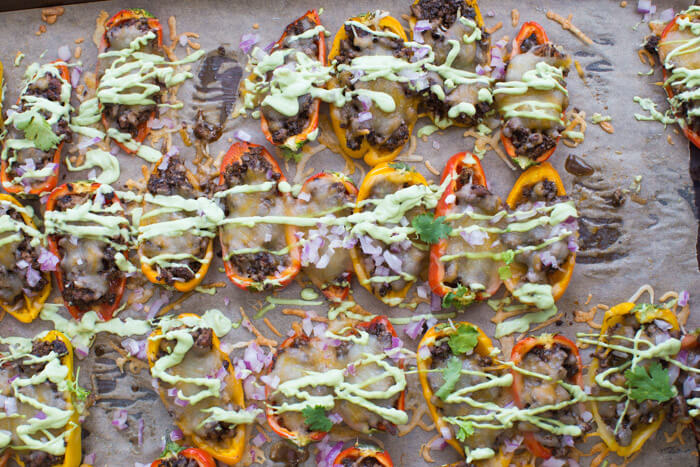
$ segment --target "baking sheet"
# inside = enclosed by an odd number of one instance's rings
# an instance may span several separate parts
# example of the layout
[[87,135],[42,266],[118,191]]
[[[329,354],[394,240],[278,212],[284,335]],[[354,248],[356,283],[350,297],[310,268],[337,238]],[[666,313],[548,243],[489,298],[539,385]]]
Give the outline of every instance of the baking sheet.
[[[494,10],[496,17],[485,17],[487,28],[502,20],[504,27],[492,35],[494,42],[506,34],[512,38],[523,21],[540,21],[553,42],[561,44],[580,62],[586,74],[585,85],[573,68],[568,79],[571,105],[584,110],[589,117],[595,112],[612,116],[615,133],[611,136],[595,125],[588,125],[585,142],[575,149],[560,144],[551,160],[578,204],[596,246],[581,252],[570,287],[557,306],[565,313],[562,325],[546,328],[572,337],[585,326],[573,322],[573,313],[592,295],[591,303],[614,304],[627,299],[644,283],[652,284],[658,295],[669,290],[690,290],[691,298],[690,328],[700,325],[700,307],[693,293],[700,290],[700,282],[695,251],[697,224],[694,216],[692,184],[688,174],[688,142],[672,127],[665,128],[656,122],[635,122],[633,114],[640,111],[632,97],[647,96],[663,106],[663,90],[652,83],[661,79],[658,71],[650,77],[636,75],[649,69],[640,63],[636,51],[649,29],[644,23],[633,29],[642,17],[634,11],[635,1],[623,9],[617,1],[528,1],[480,1],[482,13]],[[0,13],[0,58],[5,65],[6,102],[15,102],[24,68],[46,51],[43,61],[57,59],[57,48],[65,43],[75,50],[74,38],[83,37],[81,61],[85,70],[94,69],[97,52],[91,40],[97,17],[103,9],[111,15],[125,7],[146,7],[163,21],[165,42],[168,38],[167,18],[176,16],[178,33],[189,31],[201,34],[197,42],[208,51],[225,44],[237,48],[242,33],[260,33],[260,46],[277,39],[286,25],[309,9],[325,7],[321,20],[333,35],[346,18],[377,8],[386,9],[398,18],[409,11],[407,2],[357,0],[352,2],[272,1],[177,0],[166,2],[114,1],[68,6],[64,15],[41,36],[34,35],[40,24],[40,10]],[[118,355],[109,344],[118,340],[101,334],[87,359],[81,361],[81,384],[99,395],[84,423],[84,454],[97,453],[96,465],[129,465],[149,462],[161,453],[162,439],[174,427],[152,388],[147,370],[135,375],[114,365]],[[185,301],[178,310],[199,312],[217,307],[237,322],[241,306],[252,316],[260,308],[263,295],[244,292],[229,284],[213,296],[198,294]],[[473,148],[473,139],[462,137],[463,129],[449,129],[418,143],[416,151],[440,170],[452,153]],[[631,465],[696,465],[694,442],[667,445],[660,434]],[[398,465],[427,465],[419,455],[419,446],[435,434],[417,429],[403,438],[377,435]],[[493,191],[505,197],[519,172],[512,171],[491,151],[482,162]],[[238,119],[227,123],[227,134],[209,148],[213,156],[226,149],[231,130],[242,128],[253,136],[253,142],[268,145],[259,129],[259,121]],[[602,203],[601,198],[618,188],[627,189],[638,175],[643,176],[637,202],[630,199],[618,210]],[[573,22],[594,40],[590,47],[544,16],[549,8],[565,16],[573,12]],[[386,307],[355,283],[355,300],[373,313],[404,316],[411,312]],[[51,325],[40,320],[23,326],[8,316],[0,324],[0,335],[33,335]],[[480,325],[488,334],[493,335],[492,310],[485,305],[474,305],[457,317]],[[577,178],[563,170],[566,155],[575,153],[597,169],[593,176]],[[326,149],[313,156],[306,169],[343,169],[342,157]],[[120,153],[122,176],[115,186],[121,190],[126,179],[140,177],[141,160]],[[180,116],[190,123],[195,113],[191,100],[192,80],[183,86],[179,96],[186,104]],[[113,410],[127,408],[129,428],[118,432],[110,423]],[[290,320],[276,309],[266,315],[282,333],[289,329]],[[219,271],[221,260],[216,257],[204,283],[228,280]],[[455,462],[459,457],[450,448],[432,453],[437,463]],[[231,343],[252,338],[242,327],[223,339]],[[282,297],[299,298],[300,285],[295,283],[277,295]],[[137,446],[138,419],[145,419],[144,444]],[[175,138],[183,156],[191,160],[194,152]],[[11,66],[18,49],[26,55],[21,67]],[[520,9],[520,25],[512,28],[510,11]],[[87,172],[67,173],[66,181],[85,178]],[[657,7],[683,9],[684,3],[673,1]],[[257,327],[270,337],[274,337],[260,320],[253,320]],[[359,183],[366,168],[360,164],[354,180]],[[417,344],[399,331],[407,346],[414,349]],[[438,180],[420,164],[415,164],[432,181]],[[294,163],[285,171],[289,179],[294,178]],[[127,310],[121,315],[142,317],[142,313]],[[416,125],[416,130],[430,122],[424,119]],[[414,376],[408,390],[417,390]],[[428,312],[424,304],[416,312]],[[183,47],[175,51],[183,57]]]

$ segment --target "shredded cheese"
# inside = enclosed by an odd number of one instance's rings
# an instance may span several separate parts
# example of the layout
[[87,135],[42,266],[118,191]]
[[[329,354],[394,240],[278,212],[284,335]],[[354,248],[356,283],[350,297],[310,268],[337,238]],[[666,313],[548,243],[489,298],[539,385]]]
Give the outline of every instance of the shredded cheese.
[[564,30],[568,30],[572,33],[583,42],[590,45],[594,42],[577,27],[572,23],[572,19],[573,15],[569,14],[567,18],[557,14],[550,10],[546,14],[547,18],[556,22],[559,23]]

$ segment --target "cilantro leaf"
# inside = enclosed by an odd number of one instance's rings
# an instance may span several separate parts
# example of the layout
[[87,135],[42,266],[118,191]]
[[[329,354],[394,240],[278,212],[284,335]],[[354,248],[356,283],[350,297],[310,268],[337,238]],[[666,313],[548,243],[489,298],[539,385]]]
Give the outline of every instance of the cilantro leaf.
[[460,377],[462,368],[462,361],[454,356],[447,362],[447,366],[442,370],[443,376],[445,381],[435,394],[439,398],[443,400],[453,391]]
[[473,425],[471,421],[465,421],[457,419],[453,419],[452,422],[459,426],[459,430],[456,436],[458,440],[464,442],[466,438],[472,436],[474,433],[474,429]]
[[90,394],[90,391],[87,390],[79,385],[78,379],[79,377],[80,368],[78,368],[75,376],[74,381],[66,380],[66,384],[67,388],[75,397],[79,401],[85,401]]
[[501,259],[505,262],[506,266],[512,263],[514,259],[515,255],[515,251],[511,249],[503,251],[500,255]]
[[331,430],[333,423],[326,415],[325,409],[321,406],[316,406],[312,407],[305,407],[302,411],[305,420],[305,424],[313,431],[322,432],[327,432]]
[[452,306],[457,308],[469,306],[475,299],[475,295],[472,291],[463,285],[461,283],[454,292],[449,292],[443,297],[442,304],[442,308],[448,308]]
[[186,448],[180,445],[173,441],[168,441],[165,446],[163,451],[159,457],[162,458],[173,456],[175,456],[180,452]]
[[39,114],[36,112],[23,128],[18,128],[24,131],[24,134],[27,139],[32,141],[37,148],[45,152],[55,148],[61,140],[61,137],[55,134],[50,124]]
[[457,328],[457,332],[453,333],[448,340],[448,344],[454,355],[466,354],[470,354],[478,343],[479,332],[476,328],[470,325],[460,324]]
[[403,162],[391,162],[387,165],[390,165],[388,166],[397,170],[401,170],[411,172],[415,170],[412,167],[407,164]]
[[301,159],[303,155],[300,151],[295,151],[285,147],[283,147],[282,150],[282,154],[285,159],[286,160],[290,161],[299,162]]
[[438,243],[440,239],[445,238],[452,232],[452,227],[444,223],[445,217],[441,216],[436,218],[429,214],[426,213],[415,216],[412,220],[412,225],[422,241],[431,244]]
[[512,274],[509,266],[503,266],[498,268],[498,272],[500,280],[506,280],[511,278]]
[[655,361],[649,366],[649,374],[643,366],[637,366],[632,370],[629,369],[625,371],[625,378],[630,391],[629,395],[631,399],[640,402],[651,399],[660,402],[664,402],[674,397],[677,392],[670,384],[668,370],[664,369],[659,362]]

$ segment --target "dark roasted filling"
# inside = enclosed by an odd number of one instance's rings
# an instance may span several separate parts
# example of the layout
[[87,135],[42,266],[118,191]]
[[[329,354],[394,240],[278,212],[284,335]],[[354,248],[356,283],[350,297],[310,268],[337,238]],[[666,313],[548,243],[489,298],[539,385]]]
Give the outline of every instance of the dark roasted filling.
[[115,122],[120,131],[128,133],[133,137],[136,138],[139,132],[139,127],[147,122],[157,109],[157,104],[161,102],[161,94],[157,93],[150,97],[157,103],[148,105],[130,105],[103,103],[103,111],[108,119]]
[[151,31],[156,32],[149,24],[149,18],[131,18],[121,22],[117,26],[113,27],[106,31],[105,36],[108,48],[117,48],[119,49],[127,47],[131,41],[137,37],[144,35]]
[[177,455],[177,457],[171,457],[164,459],[160,459],[160,467],[198,467],[199,465],[196,460],[186,458],[181,455]]
[[[526,187],[522,191],[523,200],[532,202],[543,201],[551,203],[555,202],[558,196],[557,187],[553,181],[546,179]],[[563,196],[560,200],[564,200]]]
[[265,173],[268,179],[275,181],[280,180],[281,174],[275,170],[272,165],[262,154],[263,147],[250,147],[236,162],[226,167],[224,174],[224,178],[228,187],[232,187],[238,185],[242,185],[246,183],[246,175],[249,170],[258,172]]
[[28,455],[29,456],[22,457],[22,462],[25,467],[53,467],[57,465],[63,465],[64,461],[64,456],[55,456],[45,452],[41,451],[35,451]]
[[382,467],[382,464],[373,457],[365,457],[360,459],[346,458],[342,460],[342,466],[347,467],[353,466],[354,467]]
[[476,15],[474,8],[468,6],[464,0],[421,0],[410,7],[412,15],[419,20],[431,20],[440,19],[442,27],[447,28],[451,27],[456,21],[459,16],[475,19]]
[[276,276],[280,267],[286,267],[285,256],[275,255],[265,252],[255,252],[257,253],[236,254],[231,257],[231,261],[235,266],[238,271],[243,271],[246,276],[257,282],[262,282],[269,276]]
[[543,133],[539,131],[523,127],[521,122],[516,119],[510,119],[503,128],[503,133],[511,142],[515,148],[515,152],[517,156],[527,157],[534,160],[541,156],[548,151],[555,147],[560,134],[565,128],[561,126],[553,129],[547,130]]
[[299,135],[305,128],[309,122],[313,100],[310,95],[306,94],[298,98],[299,104],[299,111],[294,117],[287,117],[281,114],[271,107],[265,105],[261,106],[261,110],[266,119],[270,133],[274,143],[281,144],[285,142],[289,137]]
[[194,188],[186,176],[186,169],[182,160],[177,156],[173,156],[168,159],[168,164],[164,171],[158,168],[149,176],[147,187],[148,191],[153,195],[163,195],[167,196],[174,195],[179,195],[185,197],[191,197],[196,194]]

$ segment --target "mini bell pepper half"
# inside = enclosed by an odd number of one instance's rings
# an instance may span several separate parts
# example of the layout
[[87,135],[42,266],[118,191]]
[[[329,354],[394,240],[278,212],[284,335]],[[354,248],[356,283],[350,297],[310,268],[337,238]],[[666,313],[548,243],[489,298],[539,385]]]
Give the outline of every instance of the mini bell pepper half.
[[[103,53],[107,51],[108,45],[109,47],[107,36],[108,31],[128,20],[146,18],[148,26],[156,32],[156,39],[158,48],[163,47],[162,34],[162,25],[158,19],[145,9],[125,9],[120,11],[110,18],[105,24],[105,30],[102,37],[99,48],[99,53]],[[142,143],[151,131],[148,125],[155,118],[156,112],[154,111],[150,116],[148,120],[139,125],[137,134],[134,140],[138,143]],[[129,149],[119,141],[113,140],[117,145],[128,154],[134,154],[136,150]],[[102,111],[102,122],[105,129],[110,127],[107,117]]]
[[[454,155],[447,162],[441,178],[441,186],[449,176],[450,181],[440,199],[435,210],[435,217],[448,216],[454,209],[456,205],[455,193],[459,191],[463,185],[459,175],[465,170],[471,171],[471,178],[470,183],[474,185],[488,186],[485,174],[478,157],[469,152],[462,152]],[[429,281],[432,292],[442,297],[450,293],[454,293],[456,289],[447,285],[443,282],[445,274],[445,264],[441,259],[447,252],[448,239],[442,238],[439,242],[432,245],[430,252]],[[497,282],[489,289],[476,293],[476,300],[483,300],[495,294],[501,286],[501,282]]]
[[[535,35],[538,45],[544,44],[550,41],[543,27],[538,22],[525,22],[522,26],[518,34],[513,41],[511,54],[509,60],[520,54],[520,48],[523,42],[530,36]],[[515,160],[516,157],[516,150],[511,140],[501,132],[501,140],[508,155]],[[538,157],[534,162],[538,163],[546,161],[552,155],[556,149],[556,145]],[[556,141],[558,142],[560,138],[558,137]],[[562,118],[564,117],[564,113],[562,113]]]
[[[296,228],[292,225],[285,225],[285,240],[289,250],[288,254],[290,262],[288,267],[272,276],[268,276],[268,280],[273,281],[278,289],[284,287],[299,273],[301,266],[299,249],[296,239]],[[261,154],[271,165],[273,171],[279,175],[278,182],[286,181],[284,174],[276,161],[264,147],[246,142],[239,142],[232,145],[222,159],[220,170],[219,185],[223,185],[225,181],[224,173],[229,166],[239,161],[244,154],[252,148],[261,148]],[[245,271],[238,271],[229,259],[224,259],[225,273],[233,284],[245,290],[260,290],[255,281],[244,275]],[[227,248],[220,234],[223,258],[228,258]]]
[[[0,179],[2,186],[8,193],[24,195],[39,195],[43,193],[49,192],[56,187],[58,180],[62,149],[65,144],[62,140],[55,149],[51,163],[55,164],[51,175],[46,178],[44,182],[27,190],[25,186],[21,184],[14,184],[8,173],[9,167],[7,160],[3,159],[0,168]],[[67,66],[62,61],[58,60],[53,62],[58,70],[62,79],[70,84],[70,74]],[[0,76],[2,73],[2,66],[0,63]],[[18,100],[18,104],[21,102],[21,96]]]
[[[25,293],[23,293],[23,305],[20,307],[9,305],[0,299],[0,307],[19,321],[25,323],[30,323],[38,316],[51,291],[51,281],[49,272],[44,272],[43,275],[46,280],[46,284],[39,294],[35,297],[30,297]],[[0,201],[10,203],[20,208],[23,207],[21,203],[11,195],[0,193]],[[20,211],[23,222],[30,227],[36,229],[36,227],[31,217],[25,213]]]
[[[353,272],[352,266],[344,274],[342,278],[347,285],[343,286],[325,282],[314,272],[307,270],[306,273],[315,286],[319,288],[326,298],[335,303],[343,301],[349,294]],[[336,184],[343,187],[346,194],[352,198],[356,198],[358,193],[358,189],[350,179],[341,174],[334,172],[320,172],[306,180],[299,193],[309,193],[309,187],[312,182],[317,181],[324,180],[328,183]]]
[[[643,446],[659,429],[665,418],[665,414],[662,410],[656,420],[638,428],[632,432],[632,439],[629,445],[623,446],[618,443],[614,433],[603,419],[599,411],[597,401],[592,401],[590,406],[597,428],[597,433],[609,449],[621,457],[628,457],[640,450]],[[652,311],[634,311],[635,304],[630,302],[623,302],[606,311],[604,317],[600,332],[600,339],[604,339],[608,331],[630,314],[634,314],[637,321],[641,324],[649,323],[655,320],[662,320],[669,324],[672,330],[679,330],[680,328],[677,318],[672,311],[664,308],[656,308]],[[593,358],[588,369],[588,384],[592,386],[597,384],[595,380],[600,364],[598,358]]]
[[[301,148],[309,139],[310,135],[317,130],[320,110],[320,99],[314,99],[310,109],[308,119],[306,123],[299,133],[291,136],[283,143],[276,143],[273,139],[267,119],[262,111],[260,114],[261,128],[266,139],[273,145],[280,146]],[[271,53],[284,47],[284,42],[291,28],[306,19],[310,21],[317,26],[321,26],[321,22],[317,11],[314,9],[308,11],[301,17],[290,23],[285,31],[280,38],[272,47]],[[318,60],[322,66],[326,66],[327,62],[326,57],[326,44],[324,32],[322,31],[317,34]]]
[[[388,162],[396,158],[403,148],[403,145],[391,151],[384,151],[372,145],[364,138],[359,149],[354,150],[347,147],[347,140],[345,132],[345,128],[341,128],[341,123],[335,112],[331,111],[330,115],[332,127],[341,148],[344,153],[353,158],[358,159],[363,158],[366,163],[372,167],[382,163]],[[409,40],[404,30],[399,21],[391,16],[385,16],[379,20],[378,25],[381,30],[395,34],[404,42]],[[343,25],[341,26],[334,38],[328,58],[328,62],[333,62],[334,58],[340,53],[340,46],[341,42],[349,39]],[[368,20],[368,15],[351,18],[351,21],[366,23]],[[408,124],[408,135],[412,134],[415,121]],[[333,88],[333,81],[328,83],[329,90]]]
[[[690,127],[682,116],[678,116],[678,122],[685,136],[696,148],[700,148],[700,135]],[[682,18],[697,17],[698,13],[696,11],[689,14],[678,14],[667,24],[662,33],[659,42],[664,42],[669,33],[675,30],[678,30],[678,20]],[[669,99],[672,99],[675,95],[673,88],[670,84],[666,84],[664,87]],[[665,83],[669,77],[669,70],[662,64],[662,70],[664,81]]]
[[[583,365],[578,348],[574,342],[564,336],[558,335],[544,335],[537,337],[527,337],[517,342],[512,351],[510,361],[516,366],[521,365],[528,353],[534,349],[539,347],[548,349],[557,344],[566,349],[574,355],[576,359],[578,371],[567,382],[583,388]],[[535,456],[544,459],[548,459],[552,456],[552,452],[538,441],[533,432],[529,431],[523,432],[524,442],[528,450]],[[513,382],[511,388],[515,404],[520,409],[524,408],[523,400],[524,380],[523,374],[511,368],[511,373],[513,377]]]
[[[88,193],[93,193],[102,185],[99,183],[92,183],[83,181],[79,181],[62,185],[53,190],[47,199],[46,208],[47,211],[53,211],[56,207],[57,200],[61,197]],[[110,320],[115,310],[118,308],[126,286],[126,276],[122,274],[120,280],[109,284],[114,297],[113,301],[100,304],[96,311],[103,320]],[[57,235],[48,235],[48,245],[49,249],[55,256],[59,258],[59,263],[62,258],[58,243],[59,239]],[[55,278],[60,292],[64,292],[63,273],[59,264],[53,273]],[[69,305],[66,301],[65,306],[74,318],[79,319],[83,312],[75,306]],[[105,200],[105,203],[114,204],[121,204],[115,192],[110,200]],[[126,250],[122,252],[125,258],[128,259],[128,253]]]
[[[193,433],[191,437],[193,444],[197,449],[189,449],[181,452],[191,451],[189,455],[184,457],[198,461],[199,465],[208,467],[216,464],[210,459],[212,458],[229,465],[234,465],[242,459],[246,447],[247,429],[246,425],[237,425],[236,434],[226,441],[226,445],[222,447],[214,445]],[[229,372],[220,391],[225,391],[233,402],[241,408],[245,410],[245,398],[242,383],[233,373],[233,367],[229,355],[221,349],[219,338],[212,332],[212,351],[217,353]],[[160,340],[154,337],[162,335],[161,328],[156,328],[149,337],[146,350],[149,367],[153,368],[157,360]],[[162,387],[159,391],[162,401],[167,405],[170,398]],[[197,315],[192,313],[179,314],[177,319],[190,318],[201,318]],[[176,420],[175,423],[179,426],[180,422]]]
[[[411,170],[398,169],[393,167],[388,163],[383,163],[376,166],[367,173],[359,189],[355,211],[357,213],[362,212],[363,201],[367,200],[370,197],[373,186],[381,181],[387,180],[400,188],[404,186],[417,185],[428,185],[426,179],[418,172]],[[358,281],[369,291],[373,293],[369,275],[362,259],[361,247],[357,245],[349,251]],[[394,291],[390,291],[384,296],[376,296],[383,301],[404,298],[413,284],[411,280],[402,290]]]
[[[553,182],[556,186],[558,196],[565,196],[566,192],[561,179],[556,169],[547,162],[545,162],[539,165],[531,167],[521,174],[514,185],[506,200],[506,204],[510,209],[514,209],[524,201],[524,196],[525,190],[541,181],[547,180]],[[552,286],[552,296],[555,301],[561,298],[567,288],[573,274],[576,258],[576,252],[571,252],[566,261],[559,269],[549,274],[548,280]],[[513,262],[510,266],[512,276],[504,281],[505,286],[511,293],[516,289],[518,284],[523,276],[525,270]]]
[[[188,292],[193,290],[201,284],[207,273],[213,258],[213,238],[208,240],[204,257],[201,263],[200,268],[192,279],[184,282],[180,281],[175,281],[172,286],[179,292]],[[163,285],[166,284],[165,280],[159,279],[160,273],[157,268],[146,262],[141,262],[141,270],[150,283]],[[151,176],[157,172],[162,160],[155,164]],[[141,251],[141,247],[139,247],[139,255],[144,256]],[[199,190],[199,186],[195,186],[195,190]]]

